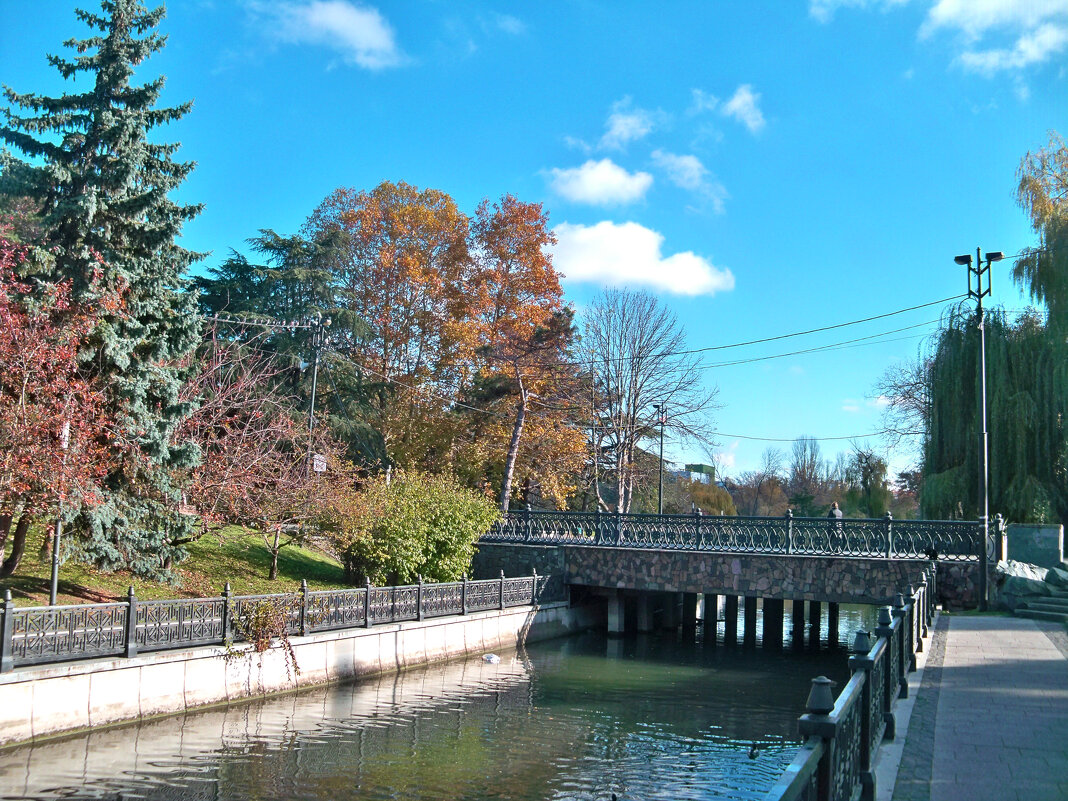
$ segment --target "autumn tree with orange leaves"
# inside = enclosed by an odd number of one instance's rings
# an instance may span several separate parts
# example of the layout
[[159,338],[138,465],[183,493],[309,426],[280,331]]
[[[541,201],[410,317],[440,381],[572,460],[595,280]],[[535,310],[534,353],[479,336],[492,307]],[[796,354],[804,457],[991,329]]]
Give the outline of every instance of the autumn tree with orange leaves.
[[[534,479],[551,498],[561,502],[571,488],[559,479],[570,470],[580,470],[586,442],[577,428],[567,425],[567,412],[578,392],[577,376],[567,360],[574,334],[572,309],[564,304],[562,289],[548,250],[556,241],[548,226],[548,219],[540,204],[522,202],[507,194],[494,204],[485,199],[478,207],[472,228],[472,250],[477,268],[477,314],[483,347],[479,350],[481,379],[488,385],[505,388],[514,408],[510,434],[501,437],[502,424],[488,426],[498,443],[506,439],[499,499],[500,509],[507,513],[513,491],[513,483],[521,453],[527,457],[524,467],[528,481]],[[521,450],[524,432],[535,434],[534,447]],[[533,404],[537,406],[537,418],[530,433],[528,419]]]
[[387,462],[400,467],[423,466],[438,469],[446,465],[454,424],[450,417],[451,401],[468,376],[471,353],[477,342],[477,331],[473,328],[471,304],[472,263],[468,253],[468,220],[448,194],[434,189],[421,190],[406,183],[384,182],[369,192],[346,188],[335,189],[309,217],[303,232],[313,242],[332,236],[340,242],[332,249],[332,267],[337,305],[371,329],[367,336],[339,330],[332,333],[332,347],[353,362],[366,379],[371,391],[370,421],[380,435]]

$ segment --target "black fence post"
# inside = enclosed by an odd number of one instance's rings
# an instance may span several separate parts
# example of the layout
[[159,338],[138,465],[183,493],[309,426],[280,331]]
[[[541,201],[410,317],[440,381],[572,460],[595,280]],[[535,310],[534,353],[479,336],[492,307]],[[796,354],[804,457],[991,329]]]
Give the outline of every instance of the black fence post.
[[125,641],[124,656],[128,658],[133,657],[137,655],[136,631],[136,622],[137,602],[134,588],[131,584],[128,591],[127,606],[127,613],[125,629]]
[[14,669],[13,658],[13,620],[14,606],[10,589],[5,589],[4,593],[2,622],[0,622],[0,673],[9,672]]
[[417,620],[421,621],[424,619],[423,604],[423,579],[421,575],[417,575]]
[[793,553],[793,534],[794,526],[792,509],[787,509],[786,514],[787,533],[786,536],[786,554],[789,555]]
[[904,628],[907,624],[907,612],[902,594],[898,593],[894,597],[892,615],[896,623],[894,635],[899,640],[898,655],[898,663],[895,667],[899,683],[899,698],[908,698],[908,686],[905,648],[906,650],[907,645],[904,633]]
[[303,637],[307,634],[308,627],[307,623],[308,619],[308,587],[306,579],[302,579],[300,588],[301,602],[301,610],[299,628],[299,635]]
[[596,504],[594,512],[594,544],[601,544],[603,540],[601,518],[601,509],[598,501],[595,501]]
[[537,599],[538,576],[536,569],[533,568],[532,583],[531,606],[536,605]]
[[499,609],[502,610],[505,608],[504,601],[504,590],[505,574],[502,569],[500,572],[499,601]]
[[[872,700],[872,693],[882,693],[882,688],[872,686],[872,677],[871,672],[873,665],[869,652],[857,653],[849,658],[849,664],[853,674],[861,671],[866,674],[860,702],[861,706],[860,763],[861,801],[875,801],[876,781],[872,763],[871,732],[873,725],[878,725],[881,721],[871,720]],[[858,637],[858,642],[868,646],[869,642],[865,634],[864,638]]]
[[617,508],[615,515],[615,540],[616,544],[622,544],[623,538],[623,523],[622,512]]
[[231,597],[231,588],[229,582],[226,582],[222,593],[223,601],[222,624],[222,631],[223,643],[226,644],[232,640],[232,620]]
[[524,510],[524,540],[527,542],[531,541],[533,537],[532,526],[531,507],[529,503],[526,503]]
[[893,520],[891,512],[887,511],[884,518],[886,533],[887,549],[886,554],[887,558],[893,558],[894,553],[893,542]]
[[371,612],[371,599],[372,587],[370,579],[368,577],[365,581],[365,598],[364,605],[365,623],[364,621],[365,628],[370,628],[372,625]]
[[695,536],[696,546],[698,550],[704,550],[704,544],[702,528],[702,514],[701,509],[695,506],[694,512],[695,522]]
[[468,611],[467,606],[467,593],[468,577],[466,573],[462,574],[461,589],[461,614],[466,615]]
[[831,680],[822,676],[812,679],[812,685],[806,706],[806,713],[801,716],[798,726],[799,733],[803,739],[818,737],[824,741],[825,749],[817,769],[817,791],[816,798],[820,801],[828,801],[832,798],[834,754],[836,736],[838,725],[828,717],[834,708],[834,701]]
[[893,640],[894,632],[890,607],[880,607],[878,619],[878,625],[875,630],[877,637],[886,638],[886,668],[884,672],[884,685],[879,689],[883,694],[884,719],[886,723],[886,729],[884,735],[885,740],[894,740],[896,735],[896,721],[893,711],[894,687],[896,680],[897,665],[894,664]]

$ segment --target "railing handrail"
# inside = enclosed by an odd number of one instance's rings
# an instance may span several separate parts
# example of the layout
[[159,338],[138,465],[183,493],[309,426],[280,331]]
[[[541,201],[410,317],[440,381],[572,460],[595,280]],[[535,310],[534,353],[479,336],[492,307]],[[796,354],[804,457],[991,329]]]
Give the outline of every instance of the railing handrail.
[[304,581],[297,592],[235,595],[226,588],[220,597],[138,600],[131,586],[125,601],[57,606],[15,607],[8,589],[0,610],[0,673],[25,665],[65,662],[98,657],[134,656],[141,652],[198,646],[215,646],[242,639],[241,627],[232,623],[260,603],[272,603],[283,612],[287,634],[294,635],[409,621],[529,605],[556,600],[563,586],[551,575],[505,576],[503,572],[497,579],[426,583],[381,587],[368,583],[361,587],[310,591]]
[[[823,676],[813,680],[813,691],[809,698],[809,711],[800,717],[799,730],[805,744],[765,796],[765,801],[836,801],[838,797],[854,798],[858,790],[861,801],[872,801],[875,796],[875,751],[881,739],[894,739],[896,732],[893,707],[894,699],[908,696],[907,674],[915,669],[915,650],[922,647],[922,639],[933,619],[933,585],[925,578],[920,587],[897,597],[892,606],[881,608],[877,636],[867,651],[851,657],[852,676],[827,712],[816,686],[829,683]],[[855,734],[842,724],[854,711],[861,715]],[[819,743],[823,745],[817,769],[811,765]],[[837,740],[843,734],[860,738],[841,744]],[[837,753],[842,744],[848,753]]]
[[[480,538],[484,543],[524,543],[713,552],[927,560],[932,552],[946,561],[969,562],[981,561],[983,527],[979,521],[895,520],[889,513],[881,518],[837,518],[781,516],[742,517],[725,515],[617,513],[560,511],[527,509],[507,514]],[[1002,534],[1000,524],[991,528],[993,541]]]

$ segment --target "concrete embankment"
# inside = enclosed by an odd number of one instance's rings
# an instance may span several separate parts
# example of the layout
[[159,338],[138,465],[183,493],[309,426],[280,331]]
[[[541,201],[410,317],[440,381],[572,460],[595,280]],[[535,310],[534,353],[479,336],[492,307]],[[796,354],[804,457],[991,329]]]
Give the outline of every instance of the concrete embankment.
[[405,669],[468,654],[480,654],[526,642],[562,636],[597,624],[599,610],[558,603],[535,607],[525,606],[436,619],[328,632],[289,638],[299,672],[293,671],[281,646],[235,658],[220,647],[203,647],[155,653],[129,658],[110,658],[24,668],[0,675],[0,747],[126,721],[136,721],[323,684]]

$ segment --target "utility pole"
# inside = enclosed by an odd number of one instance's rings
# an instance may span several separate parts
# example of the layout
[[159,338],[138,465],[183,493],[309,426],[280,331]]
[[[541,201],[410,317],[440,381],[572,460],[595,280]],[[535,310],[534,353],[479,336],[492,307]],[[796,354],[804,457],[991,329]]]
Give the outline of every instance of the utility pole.
[[309,451],[308,466],[309,476],[313,468],[313,461],[314,457],[312,439],[311,435],[315,426],[315,403],[317,387],[317,377],[321,347],[325,341],[325,329],[331,326],[331,318],[323,318],[321,313],[317,313],[316,319],[312,331],[312,348],[313,352],[312,373],[312,383],[308,414]]
[[663,515],[663,504],[664,452],[664,430],[666,419],[666,405],[659,404],[655,404],[654,407],[658,416],[658,421],[660,425],[660,442],[659,465],[658,507],[658,515]]
[[968,297],[977,299],[976,315],[980,346],[979,345],[980,368],[979,376],[980,392],[981,464],[979,480],[979,493],[982,504],[982,540],[980,548],[979,611],[986,611],[988,607],[988,574],[989,510],[989,458],[986,389],[985,338],[985,323],[983,298],[990,295],[990,263],[1004,259],[1001,251],[988,252],[984,267],[981,250],[977,247],[973,268],[972,255],[966,254],[955,257],[954,262],[968,268]]

